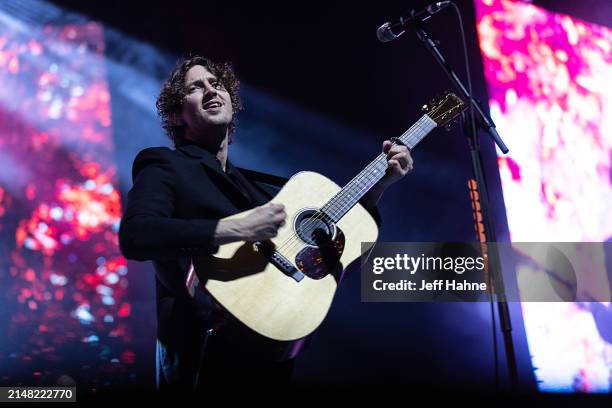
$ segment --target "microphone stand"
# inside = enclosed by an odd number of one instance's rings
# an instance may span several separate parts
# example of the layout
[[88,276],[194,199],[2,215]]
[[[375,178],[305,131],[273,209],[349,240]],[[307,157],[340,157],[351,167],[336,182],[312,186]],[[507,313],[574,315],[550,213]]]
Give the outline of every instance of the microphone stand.
[[[476,125],[486,131],[503,153],[508,153],[508,149],[497,132],[493,121],[482,109],[478,102],[470,95],[461,81],[446,60],[439,49],[437,41],[433,40],[422,24],[417,21],[414,25],[418,38],[423,42],[463,97],[471,106],[471,115],[476,115]],[[504,287],[504,283],[497,251],[489,249],[489,267],[497,300],[498,312],[500,320],[500,326],[503,336],[510,381],[511,391],[518,391],[518,372],[514,345],[512,337],[512,328],[509,310]],[[463,129],[468,140],[473,170],[480,195],[481,210],[484,222],[486,242],[496,243],[496,236],[489,210],[489,201],[478,137],[477,127],[467,126],[467,122]]]

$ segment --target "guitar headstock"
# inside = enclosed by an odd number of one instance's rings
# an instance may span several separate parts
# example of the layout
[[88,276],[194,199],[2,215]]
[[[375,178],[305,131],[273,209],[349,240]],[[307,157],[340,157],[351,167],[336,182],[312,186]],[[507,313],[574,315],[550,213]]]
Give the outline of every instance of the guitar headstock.
[[458,116],[463,111],[464,111],[467,107],[461,99],[453,93],[448,91],[441,96],[431,100],[428,105],[424,105],[422,109],[429,118],[436,122],[437,126],[440,127],[447,125],[452,120]]

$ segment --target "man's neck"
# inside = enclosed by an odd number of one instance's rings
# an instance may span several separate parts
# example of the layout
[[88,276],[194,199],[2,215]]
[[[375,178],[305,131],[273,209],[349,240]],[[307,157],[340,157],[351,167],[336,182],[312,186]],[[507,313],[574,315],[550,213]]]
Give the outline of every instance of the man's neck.
[[228,154],[228,144],[227,142],[228,138],[226,137],[222,143],[222,145],[215,155],[221,166],[224,172],[226,171],[227,160]]
[[185,135],[185,139],[203,148],[213,154],[219,162],[224,172],[226,171],[227,160],[228,156],[228,146],[229,134],[230,133],[226,132],[225,136],[219,143],[212,142],[208,139],[200,140],[200,138],[194,138],[189,135]]

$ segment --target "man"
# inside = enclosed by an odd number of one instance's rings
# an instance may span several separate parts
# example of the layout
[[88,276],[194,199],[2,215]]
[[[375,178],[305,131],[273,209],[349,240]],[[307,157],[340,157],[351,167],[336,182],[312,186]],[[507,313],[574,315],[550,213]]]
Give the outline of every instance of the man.
[[[157,103],[163,126],[174,143],[175,150],[163,147],[146,149],[139,153],[133,164],[133,187],[130,191],[119,235],[121,249],[126,259],[153,260],[156,272],[157,308],[158,320],[157,377],[159,390],[201,389],[207,386],[229,385],[237,381],[286,383],[291,375],[293,360],[276,361],[269,359],[263,350],[265,342],[235,322],[219,326],[219,321],[227,321],[227,316],[208,294],[198,293],[199,299],[192,299],[184,285],[192,254],[213,254],[219,245],[237,241],[258,241],[273,238],[285,221],[286,215],[282,205],[268,204],[286,180],[278,177],[236,168],[228,159],[228,149],[236,124],[236,113],[240,110],[239,83],[231,66],[196,56],[180,62],[162,88]],[[384,190],[412,169],[412,160],[406,147],[385,141],[382,147],[388,158],[389,167],[386,175],[360,202],[375,213],[375,206]],[[225,217],[256,207],[250,215],[234,220],[220,220]],[[215,327],[216,334],[209,337],[210,327]]]

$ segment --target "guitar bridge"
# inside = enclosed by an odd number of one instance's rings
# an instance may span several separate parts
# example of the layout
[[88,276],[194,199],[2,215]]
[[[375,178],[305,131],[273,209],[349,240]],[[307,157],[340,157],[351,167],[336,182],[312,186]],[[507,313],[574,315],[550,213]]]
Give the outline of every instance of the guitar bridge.
[[299,282],[306,276],[299,270],[283,255],[272,247],[269,242],[255,242],[253,245],[254,250],[262,254],[271,263],[284,274]]

